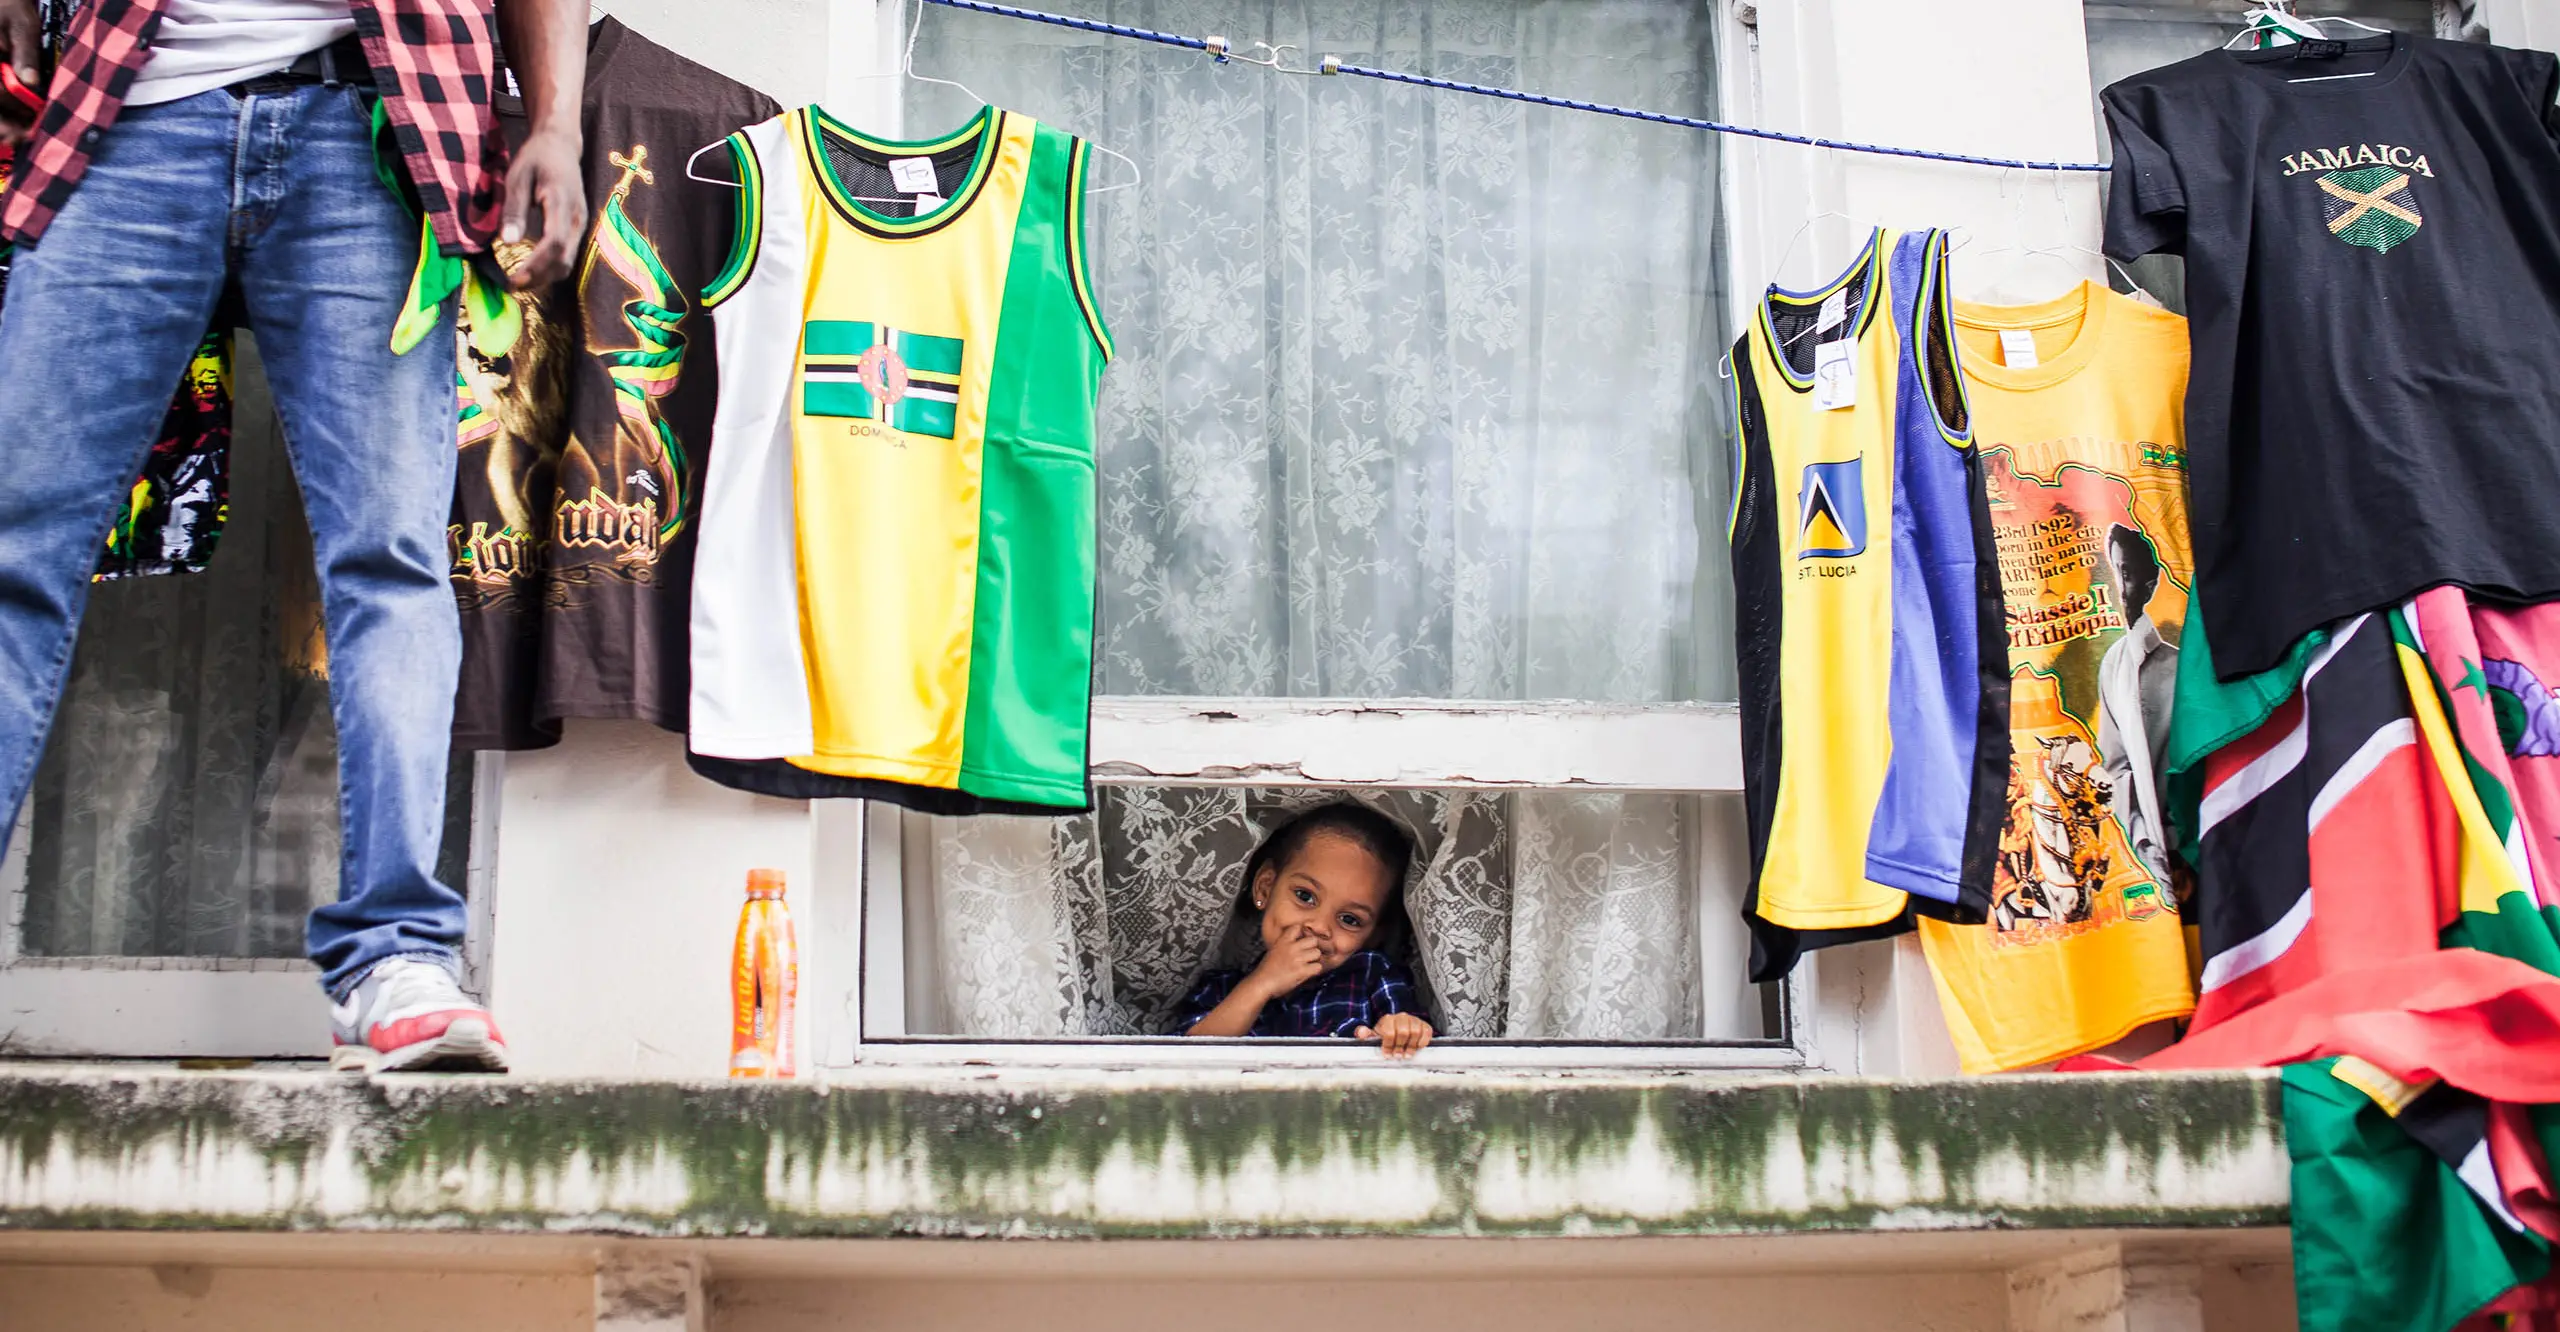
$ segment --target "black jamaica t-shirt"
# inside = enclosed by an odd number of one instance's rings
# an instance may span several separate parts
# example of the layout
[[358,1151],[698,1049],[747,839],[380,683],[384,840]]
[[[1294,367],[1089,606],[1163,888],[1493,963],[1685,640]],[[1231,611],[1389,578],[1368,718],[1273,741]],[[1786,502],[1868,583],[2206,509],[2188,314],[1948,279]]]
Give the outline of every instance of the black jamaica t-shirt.
[[2105,249],[2121,260],[2161,251],[2185,256],[2193,357],[2187,411],[2189,514],[2207,633],[2224,679],[2271,668],[2299,636],[2334,619],[2394,603],[2430,586],[2453,583],[2503,601],[2560,596],[2560,109],[2560,60],[2546,53],[2391,35],[2246,52],[2216,51],[2115,83],[2102,95],[2115,146]]

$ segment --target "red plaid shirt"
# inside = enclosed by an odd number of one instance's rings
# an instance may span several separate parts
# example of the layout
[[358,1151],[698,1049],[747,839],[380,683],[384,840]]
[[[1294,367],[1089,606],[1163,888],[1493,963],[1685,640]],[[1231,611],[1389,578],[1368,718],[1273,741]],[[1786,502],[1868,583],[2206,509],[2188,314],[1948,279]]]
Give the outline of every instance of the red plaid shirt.
[[[490,104],[494,53],[493,0],[348,0],[411,181],[445,253],[480,252],[496,230],[500,207],[502,149]],[[0,240],[36,242],[86,172],[91,155],[118,116],[160,22],[165,0],[94,0],[75,15],[36,128],[18,151],[15,178],[0,205]]]

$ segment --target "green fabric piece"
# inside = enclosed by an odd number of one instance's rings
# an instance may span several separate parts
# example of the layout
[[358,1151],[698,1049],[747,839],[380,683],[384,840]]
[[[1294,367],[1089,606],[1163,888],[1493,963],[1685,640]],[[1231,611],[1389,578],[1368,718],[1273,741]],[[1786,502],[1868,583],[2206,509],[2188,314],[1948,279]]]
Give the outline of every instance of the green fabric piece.
[[2193,864],[2198,854],[2197,815],[2203,787],[2203,762],[2209,755],[2253,731],[2298,690],[2311,658],[2330,637],[2329,629],[2315,630],[2294,644],[2280,663],[2266,671],[2225,682],[2217,674],[2204,624],[2199,587],[2190,593],[2180,637],[2169,737],[2164,748],[2163,793],[2172,841],[2179,854]]
[[2488,1212],[2454,1172],[2413,1139],[2365,1093],[2331,1076],[2335,1058],[2287,1066],[2283,1074],[2282,1104],[2291,1166],[2291,1214],[2299,1332],[2444,1332],[2513,1287],[2541,1279],[2550,1269],[2550,1249],[2536,1237],[2518,1233]]
[[437,326],[444,302],[455,294],[463,284],[465,267],[460,261],[442,255],[434,243],[430,223],[422,218],[419,256],[401,314],[392,333],[390,344],[395,354],[405,355],[416,347]]
[[390,345],[395,354],[404,355],[420,344],[439,322],[444,301],[460,293],[463,299],[464,326],[475,350],[492,359],[511,352],[522,332],[522,313],[500,281],[469,260],[444,254],[407,180],[403,156],[399,152],[387,113],[379,98],[371,98],[371,134],[376,175],[421,227],[419,255],[402,313],[391,334]]
[[423,212],[408,182],[404,158],[397,145],[396,135],[384,103],[379,97],[369,95],[370,134],[375,170],[379,179],[412,216]]
[[1085,762],[1096,588],[1095,411],[1106,355],[1078,303],[1065,232],[1082,201],[1068,195],[1072,141],[1045,124],[1036,132],[1008,264],[985,418],[976,595],[960,788],[979,797],[1081,808],[1086,800]]
[[419,257],[400,319],[395,324],[390,345],[395,354],[407,355],[439,324],[444,302],[459,295],[463,317],[462,327],[476,352],[493,360],[512,351],[523,330],[522,310],[501,285],[490,279],[476,263],[443,255],[436,246],[430,222],[422,216]]

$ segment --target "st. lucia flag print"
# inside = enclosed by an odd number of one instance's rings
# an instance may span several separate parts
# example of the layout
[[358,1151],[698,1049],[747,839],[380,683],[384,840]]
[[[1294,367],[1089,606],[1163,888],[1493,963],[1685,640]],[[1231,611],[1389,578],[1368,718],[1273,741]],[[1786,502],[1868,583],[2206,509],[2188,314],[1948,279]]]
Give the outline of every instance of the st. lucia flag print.
[[1799,558],[1846,558],[1862,553],[1867,543],[1865,506],[1862,479],[1862,456],[1842,461],[1806,464],[1800,493]]

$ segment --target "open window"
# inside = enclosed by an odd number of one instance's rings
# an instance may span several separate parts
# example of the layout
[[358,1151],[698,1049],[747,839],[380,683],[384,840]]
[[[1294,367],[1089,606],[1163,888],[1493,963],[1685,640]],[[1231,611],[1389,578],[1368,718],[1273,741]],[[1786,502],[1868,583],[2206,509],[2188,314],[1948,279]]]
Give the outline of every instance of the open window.
[[[1310,1043],[1182,1041],[1162,1036],[1168,1007],[1202,967],[1246,961],[1226,933],[1245,858],[1275,823],[1310,803],[1349,797],[1392,813],[1421,844],[1409,901],[1433,1021],[1451,1058],[1788,1063],[1786,1005],[1747,983],[1730,587],[1723,549],[1731,435],[1715,365],[1729,340],[1718,146],[1710,135],[1348,79],[1240,78],[1191,53],[937,8],[923,13],[914,67],[1132,156],[1147,184],[1088,201],[1101,299],[1121,353],[1105,379],[1100,435],[1100,579],[1092,816],[1052,821],[935,819],[875,806],[866,817],[863,1057],[1015,1058],[1112,1042],[1110,1058],[1328,1058]],[[1675,0],[1303,6],[1213,3],[1164,12],[1072,0],[1055,9],[1287,47],[1292,65],[1332,52],[1358,63],[1704,115],[1716,111],[1715,9]],[[952,88],[906,82],[901,133],[926,134],[977,109]]]
[[[252,341],[241,335],[227,514],[215,556],[202,572],[115,580],[93,587],[57,720],[0,868],[0,1054],[234,1057],[326,1056],[329,1017],[305,954],[305,919],[313,906],[337,898],[340,874],[337,754],[310,536]],[[450,772],[441,876],[458,887],[472,880],[474,768],[465,756]]]

